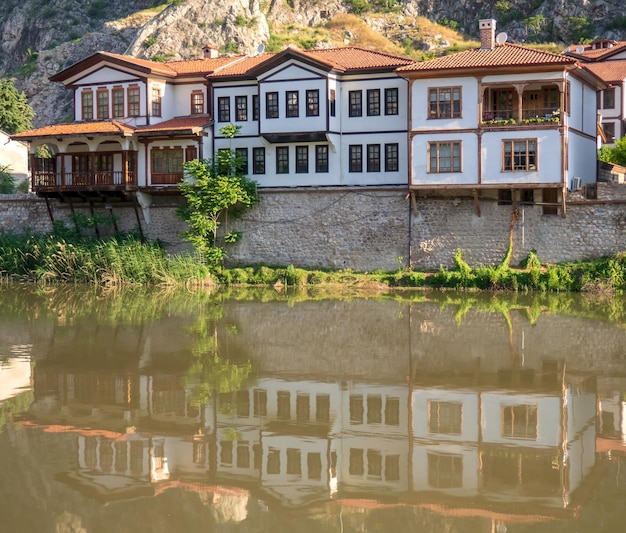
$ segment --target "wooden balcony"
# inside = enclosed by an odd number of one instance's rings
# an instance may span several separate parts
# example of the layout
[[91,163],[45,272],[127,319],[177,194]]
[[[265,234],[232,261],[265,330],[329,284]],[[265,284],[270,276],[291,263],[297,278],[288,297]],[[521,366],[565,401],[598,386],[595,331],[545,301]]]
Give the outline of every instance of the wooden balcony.
[[517,110],[489,109],[483,109],[482,116],[481,127],[487,127],[511,126],[520,127],[553,126],[561,125],[561,115],[559,109],[549,108],[542,109],[534,108],[532,109],[522,109],[521,113]]
[[130,171],[125,173],[121,171],[79,171],[62,173],[51,171],[32,171],[32,189],[35,193],[46,196],[60,196],[66,193],[108,193],[125,192],[137,189],[136,173]]

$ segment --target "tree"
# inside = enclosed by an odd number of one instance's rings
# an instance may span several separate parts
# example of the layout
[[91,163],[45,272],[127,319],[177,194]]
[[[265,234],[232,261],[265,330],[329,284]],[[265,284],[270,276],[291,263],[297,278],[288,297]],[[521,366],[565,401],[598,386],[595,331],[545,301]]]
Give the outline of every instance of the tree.
[[[185,163],[185,168],[187,175],[179,186],[180,191],[187,201],[187,205],[178,211],[178,216],[189,224],[190,229],[183,233],[183,238],[191,243],[196,251],[206,259],[210,266],[216,267],[221,265],[225,256],[224,245],[239,240],[241,233],[232,230],[220,238],[217,230],[228,215],[236,217],[245,209],[257,202],[256,183],[244,175],[245,161],[232,150],[220,150],[214,160],[196,160]],[[232,124],[219,129],[226,138],[234,138],[239,131],[239,127]]]
[[622,166],[626,166],[626,136],[625,136],[615,142],[614,146],[609,146],[605,145],[601,147],[598,153],[598,159],[610,163],[616,164]]
[[0,80],[0,129],[11,135],[17,133],[31,129],[31,123],[34,113],[27,101],[26,96],[23,92],[19,92],[14,85],[14,79],[6,78]]

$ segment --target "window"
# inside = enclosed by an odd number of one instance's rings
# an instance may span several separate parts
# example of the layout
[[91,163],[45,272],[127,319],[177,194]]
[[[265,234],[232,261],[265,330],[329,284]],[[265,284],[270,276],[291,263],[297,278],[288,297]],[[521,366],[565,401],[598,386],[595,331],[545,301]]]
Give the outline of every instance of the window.
[[254,389],[253,394],[253,412],[254,416],[267,416],[267,391],[262,389]]
[[390,455],[385,457],[385,481],[399,481],[400,477],[400,455]]
[[153,86],[152,91],[152,116],[160,117],[162,113],[162,104],[161,89]]
[[386,88],[385,91],[385,115],[399,115],[399,97],[397,88]]
[[462,422],[462,404],[458,402],[428,401],[428,407],[429,411],[428,415],[429,433],[446,434],[461,434]]
[[328,145],[316,145],[316,157],[315,161],[316,169],[315,168],[316,173],[327,173],[329,170],[328,149]]
[[503,141],[503,158],[502,171],[530,171],[537,170],[537,144],[536,139],[521,139],[517,140],[511,140]]
[[381,479],[382,475],[382,456],[380,451],[376,450],[367,450],[367,474],[369,478]]
[[367,172],[380,172],[380,144],[368,144],[367,147]]
[[296,146],[296,173],[308,173],[309,169],[308,154],[308,146]]
[[268,92],[266,95],[266,118],[279,118],[279,107],[278,92]]
[[609,123],[603,123],[602,125],[607,141],[607,143],[614,143],[615,141],[615,123],[611,122],[607,122]]
[[155,184],[172,184],[180,182],[183,176],[183,150],[179,148],[170,149],[170,148],[152,150],[151,154],[152,166],[152,173],[151,182]]
[[362,145],[349,145],[349,172],[362,172]]
[[308,421],[310,418],[310,398],[308,394],[297,394],[296,399],[296,419],[300,421]]
[[265,174],[265,147],[254,147],[253,150],[253,174]]
[[136,117],[140,115],[140,91],[138,86],[131,86],[127,88],[128,110],[128,117]]
[[458,488],[462,487],[463,477],[463,459],[461,455],[427,453],[428,473],[428,482],[431,487],[441,489]]
[[385,172],[395,172],[399,170],[399,147],[398,143],[390,143],[385,145]]
[[306,99],[307,103],[306,112],[306,116],[319,116],[319,90],[306,90]]
[[350,422],[352,424],[362,424],[364,419],[364,412],[363,395],[351,395],[349,400]]
[[293,448],[287,448],[286,452],[287,460],[287,474],[290,475],[301,476],[301,453],[299,449]]
[[235,162],[237,170],[247,175],[248,173],[248,148],[235,148],[235,158],[236,156]]
[[248,121],[247,100],[247,96],[243,96],[236,96],[235,98],[236,112],[236,116],[235,121]]
[[90,89],[81,93],[81,110],[82,120],[93,120],[93,93]]
[[282,419],[289,419],[291,415],[290,414],[290,391],[278,391],[277,396],[277,418]]
[[191,97],[191,114],[204,114],[204,93],[201,91],[193,91]]
[[250,467],[250,452],[249,448],[248,441],[240,441],[237,445],[237,464],[236,462],[238,468],[246,468],[246,469]]
[[446,118],[457,118],[461,117],[461,87],[454,87],[452,88],[433,88],[429,89],[429,118],[433,119]]
[[329,99],[329,114],[334,117],[336,114],[336,91],[333,89],[330,90]]
[[273,448],[269,448],[267,456],[267,474],[280,474],[280,450]]
[[114,87],[112,90],[113,116],[113,118],[117,118],[124,117],[125,112],[124,95],[124,89],[121,87]]
[[328,422],[330,413],[330,398],[328,394],[316,394],[316,421],[321,422]]
[[108,91],[105,87],[104,89],[97,89],[97,119],[109,119],[109,95]]
[[615,109],[615,88],[611,87],[603,91],[603,109]]
[[349,475],[362,476],[364,472],[364,462],[363,449],[350,448],[349,455]]
[[502,407],[502,436],[511,438],[530,439],[535,440],[537,437],[537,405],[512,405]]
[[286,91],[286,117],[299,117],[299,91]]
[[362,91],[358,90],[359,91],[349,91],[349,117],[358,117],[362,116]]
[[249,390],[239,390],[236,394],[236,413],[238,417],[248,418],[250,415],[250,407]]
[[385,424],[388,425],[399,426],[400,410],[400,403],[399,398],[393,397],[387,397],[385,405]]
[[367,92],[367,116],[375,116],[380,115],[380,89],[368,89]]
[[429,167],[428,172],[434,173],[461,172],[461,142],[435,142],[428,145],[429,157]]
[[252,95],[253,119],[252,117],[252,121],[253,120],[259,121],[259,115],[260,111],[259,106],[259,96],[257,95]]
[[382,397],[379,395],[367,395],[367,423],[370,424],[374,423],[378,424],[382,422]]
[[289,147],[276,147],[276,172],[279,174],[285,174],[289,173]]
[[321,480],[322,467],[321,454],[318,452],[307,453],[307,467],[308,479]]
[[220,441],[220,464],[223,466],[229,466],[233,464],[233,441]]
[[218,122],[230,122],[230,97],[218,97]]

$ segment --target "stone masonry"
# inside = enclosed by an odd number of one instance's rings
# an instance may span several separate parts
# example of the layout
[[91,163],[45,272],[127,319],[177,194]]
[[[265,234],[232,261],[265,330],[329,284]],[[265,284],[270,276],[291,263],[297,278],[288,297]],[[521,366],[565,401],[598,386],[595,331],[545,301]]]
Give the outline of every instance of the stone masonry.
[[[285,266],[348,268],[366,271],[377,269],[394,270],[411,263],[418,271],[452,266],[455,250],[461,249],[465,260],[472,265],[498,264],[506,253],[511,225],[514,245],[511,265],[516,265],[534,249],[541,261],[552,263],[585,259],[626,251],[626,186],[599,183],[596,200],[585,200],[582,195],[574,196],[565,216],[543,214],[542,205],[518,205],[518,216],[512,219],[513,205],[499,205],[497,198],[480,198],[480,215],[473,199],[466,196],[418,196],[413,206],[405,188],[378,189],[354,188],[349,189],[260,191],[260,202],[240,219],[227,221],[223,229],[241,231],[244,235],[240,242],[227,248],[229,265],[261,264]],[[115,215],[118,230],[138,230],[137,214],[144,236],[149,239],[160,239],[173,254],[191,249],[179,238],[185,226],[176,216],[175,210],[181,199],[160,199],[143,209],[128,203],[95,204],[95,213]],[[30,195],[0,195],[0,233],[46,233],[52,226],[45,201]],[[50,200],[54,220],[67,220],[72,210],[89,215],[92,210],[85,204],[69,204]],[[102,227],[100,233],[105,234],[113,229]]]

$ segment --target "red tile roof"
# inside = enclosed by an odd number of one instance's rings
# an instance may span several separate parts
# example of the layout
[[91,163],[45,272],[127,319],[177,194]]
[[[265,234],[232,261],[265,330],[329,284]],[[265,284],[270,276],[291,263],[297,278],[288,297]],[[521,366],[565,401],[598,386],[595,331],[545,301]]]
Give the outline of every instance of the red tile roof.
[[373,69],[391,67],[398,67],[411,64],[413,62],[411,59],[390,55],[375,51],[362,49],[354,47],[347,47],[343,48],[307,50],[301,52],[303,55],[308,56],[331,65],[336,68],[348,71],[350,70]]
[[135,128],[136,133],[157,132],[162,132],[166,131],[170,132],[175,131],[201,129],[212,121],[208,115],[201,115],[203,116],[184,117],[180,117],[168,120],[155,124]]
[[622,61],[608,61],[588,63],[583,63],[582,67],[590,71],[607,83],[623,83],[626,79],[626,60]]
[[517,45],[506,43],[491,49],[474,49],[437,58],[432,60],[421,62],[416,62],[398,69],[399,72],[407,73],[412,72],[451,71],[471,69],[483,69],[515,67],[566,66],[576,64],[575,60],[566,56],[540,51]]
[[165,63],[166,66],[174,71],[179,75],[190,74],[207,74],[212,72],[219,68],[239,60],[246,56],[221,56],[216,58],[205,58],[174,61]]
[[277,64],[284,58],[302,58],[325,66],[330,70],[337,70],[343,72],[386,69],[384,70],[392,70],[398,67],[411,64],[412,60],[379,52],[352,47],[304,50],[291,47],[281,52],[260,54],[257,56],[249,57],[217,69],[209,78],[254,76],[264,69],[271,68]]
[[95,122],[79,122],[50,125],[16,134],[11,138],[22,139],[29,139],[43,137],[74,136],[89,135],[130,135],[134,132],[134,128],[117,121],[99,121]]
[[[602,60],[604,56],[608,56],[616,54],[626,50],[626,41],[600,40],[588,44],[580,45],[570,45],[563,53],[570,56],[578,57],[584,60],[593,61]],[[608,46],[603,46],[605,44]]]

